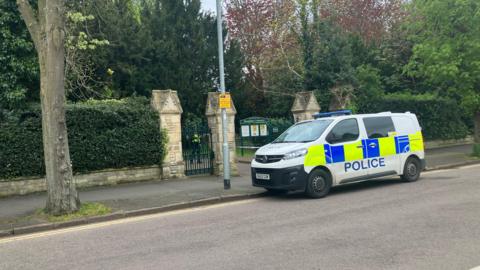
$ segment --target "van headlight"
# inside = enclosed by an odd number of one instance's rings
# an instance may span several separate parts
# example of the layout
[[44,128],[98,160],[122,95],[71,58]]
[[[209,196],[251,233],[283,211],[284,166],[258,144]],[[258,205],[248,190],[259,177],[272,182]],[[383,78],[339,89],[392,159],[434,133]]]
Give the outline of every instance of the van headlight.
[[299,149],[301,150],[296,150],[288,153],[284,155],[283,159],[286,160],[287,160],[304,156],[308,153],[308,150],[306,149]]

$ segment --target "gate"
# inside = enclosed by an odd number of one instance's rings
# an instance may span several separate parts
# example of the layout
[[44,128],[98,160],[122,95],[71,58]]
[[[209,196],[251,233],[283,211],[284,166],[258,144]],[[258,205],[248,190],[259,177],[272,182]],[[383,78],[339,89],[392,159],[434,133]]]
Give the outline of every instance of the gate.
[[183,157],[185,165],[185,173],[187,176],[204,174],[213,174],[213,164],[214,154],[212,147],[211,133],[207,123],[200,123],[202,124],[190,125],[185,126],[182,130],[182,139]]

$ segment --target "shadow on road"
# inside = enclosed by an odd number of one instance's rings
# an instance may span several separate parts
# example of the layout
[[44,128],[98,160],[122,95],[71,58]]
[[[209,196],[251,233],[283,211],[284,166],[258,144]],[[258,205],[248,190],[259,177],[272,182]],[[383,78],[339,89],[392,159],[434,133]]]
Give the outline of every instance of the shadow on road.
[[[399,184],[407,184],[396,178],[391,178],[387,179],[381,179],[373,180],[362,182],[343,185],[341,186],[333,187],[330,192],[328,196],[333,196],[347,193],[352,192],[356,192],[364,190],[369,190],[373,189],[386,187]],[[272,199],[279,200],[287,200],[310,199],[304,193],[300,191],[291,192],[284,194],[271,194],[267,192],[264,194]]]

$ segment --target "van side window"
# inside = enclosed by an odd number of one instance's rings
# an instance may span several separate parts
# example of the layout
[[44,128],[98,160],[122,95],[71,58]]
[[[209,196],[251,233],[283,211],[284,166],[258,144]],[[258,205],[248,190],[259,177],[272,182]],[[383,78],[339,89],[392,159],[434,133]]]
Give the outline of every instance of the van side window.
[[372,139],[377,138],[389,137],[389,132],[395,132],[395,128],[392,120],[391,117],[370,117],[368,118],[364,118],[363,120],[367,132],[368,138]]
[[358,124],[356,119],[345,119],[347,120],[343,120],[336,124],[329,134],[326,138],[327,142],[331,144],[341,143],[345,142],[354,141],[358,139],[359,135],[359,131]]

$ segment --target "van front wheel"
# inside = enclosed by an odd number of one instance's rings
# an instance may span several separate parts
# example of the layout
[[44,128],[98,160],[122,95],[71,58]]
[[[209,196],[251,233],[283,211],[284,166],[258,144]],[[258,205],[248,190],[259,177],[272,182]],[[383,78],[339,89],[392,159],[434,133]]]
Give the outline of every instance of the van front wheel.
[[421,170],[421,164],[419,160],[417,158],[413,157],[409,157],[405,163],[404,167],[403,174],[401,177],[402,180],[406,182],[414,182],[418,180],[420,176]]
[[329,193],[332,183],[330,175],[325,171],[320,169],[316,169],[309,174],[309,175],[307,184],[305,192],[309,197],[314,198],[320,198],[324,197]]

